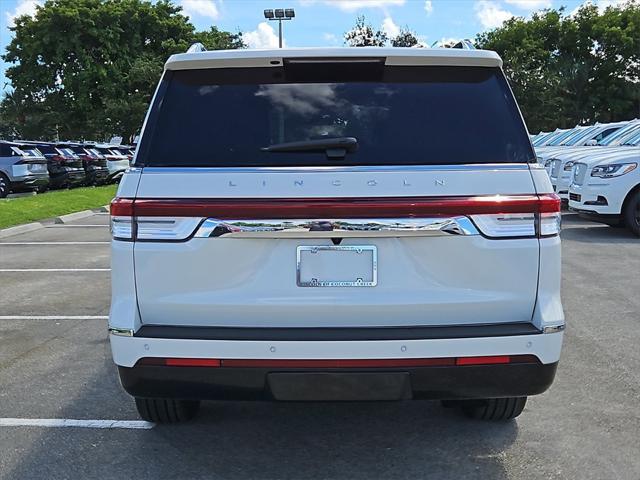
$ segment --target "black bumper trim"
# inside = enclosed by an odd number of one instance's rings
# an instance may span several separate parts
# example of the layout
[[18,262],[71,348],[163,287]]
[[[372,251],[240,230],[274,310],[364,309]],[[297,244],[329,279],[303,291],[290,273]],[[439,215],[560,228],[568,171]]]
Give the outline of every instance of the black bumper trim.
[[[396,399],[419,398],[426,399],[462,399],[516,397],[540,394],[549,388],[555,376],[557,364],[528,363],[473,366],[447,366],[407,368],[327,369],[228,368],[146,366],[118,367],[122,385],[129,394],[138,397],[213,400],[266,400],[283,399],[306,400],[380,400],[379,395],[366,395],[386,377],[391,380],[390,373],[407,379]],[[285,384],[274,385],[272,377],[290,373]],[[392,391],[384,395],[387,399],[395,399]],[[375,382],[377,375],[383,378]],[[322,378],[320,383],[312,380]],[[341,391],[344,386],[348,391]]]
[[266,341],[349,341],[386,340],[438,339],[510,336],[539,334],[543,333],[530,322],[514,322],[512,323],[472,325],[440,326],[371,327],[356,327],[320,328],[309,327],[281,328],[209,327],[175,326],[144,325],[135,333],[135,337],[181,339]]

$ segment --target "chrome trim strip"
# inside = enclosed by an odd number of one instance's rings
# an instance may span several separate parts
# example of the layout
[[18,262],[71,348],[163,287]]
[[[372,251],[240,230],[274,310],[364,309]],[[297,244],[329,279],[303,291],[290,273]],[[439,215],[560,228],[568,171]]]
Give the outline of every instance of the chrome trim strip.
[[549,326],[545,326],[543,329],[543,334],[553,333],[557,333],[565,330],[565,325],[563,324],[561,325]]
[[[375,287],[377,284],[377,247],[373,245],[367,245],[365,246],[298,246],[296,250],[296,282],[298,287]],[[309,281],[303,281],[301,269],[302,267],[302,252],[306,251],[316,255],[320,251],[347,251],[356,252],[361,255],[364,252],[371,252],[371,281],[366,281],[362,278],[358,278],[354,280],[324,280],[313,278]]]
[[483,171],[506,170],[529,170],[531,163],[495,163],[493,164],[470,164],[448,165],[390,165],[368,166],[328,166],[298,167],[143,167],[143,172],[151,174],[160,173],[164,174],[179,173],[295,173],[318,172],[386,172],[390,171],[395,172],[445,171]]
[[464,216],[454,217],[367,219],[350,219],[312,220],[308,219],[278,220],[219,220],[211,218],[204,221],[193,236],[197,238],[291,238],[380,237],[405,237],[430,236],[463,235],[467,236],[480,234],[476,227],[470,219]]
[[133,337],[135,332],[131,329],[127,329],[114,327],[109,327],[108,330],[109,333],[115,335],[120,336]]

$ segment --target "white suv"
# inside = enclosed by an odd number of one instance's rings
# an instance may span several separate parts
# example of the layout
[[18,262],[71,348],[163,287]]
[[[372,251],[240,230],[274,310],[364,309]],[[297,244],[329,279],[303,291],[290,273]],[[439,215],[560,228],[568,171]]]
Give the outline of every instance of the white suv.
[[[146,119],[133,167],[124,175],[112,207],[112,300],[109,324],[112,352],[124,389],[134,397],[141,417],[155,422],[173,422],[193,417],[202,399],[264,399],[298,401],[440,399],[474,417],[501,421],[521,414],[527,396],[546,391],[554,377],[563,339],[564,319],[560,296],[560,203],[543,168],[538,165],[522,119],[495,52],[450,49],[342,48],[218,51],[173,55],[168,62]],[[466,138],[461,142],[457,132],[465,124]]]
[[572,174],[572,182],[569,193],[569,208],[592,220],[615,226],[627,226],[635,235],[640,236],[640,170],[638,166],[640,162],[640,147],[628,147],[623,149],[618,149],[608,155],[593,156],[574,164]]

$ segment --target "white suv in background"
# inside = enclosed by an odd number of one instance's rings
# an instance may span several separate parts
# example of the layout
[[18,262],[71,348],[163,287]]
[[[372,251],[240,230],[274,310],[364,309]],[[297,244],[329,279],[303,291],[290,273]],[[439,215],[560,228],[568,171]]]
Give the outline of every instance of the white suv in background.
[[569,192],[569,208],[590,219],[615,226],[627,226],[635,235],[640,236],[640,171],[638,167],[640,163],[640,147],[629,147],[624,150],[619,150],[607,156],[592,157],[590,162],[581,161],[573,165],[572,182]]
[[[553,192],[546,172],[538,165],[519,110],[494,52],[449,49],[341,48],[219,51],[178,54],[169,59],[148,114],[132,169],[124,175],[112,207],[112,300],[109,324],[112,351],[124,389],[134,397],[141,418],[162,423],[191,419],[204,399],[260,399],[299,401],[437,399],[462,408],[471,417],[500,421],[520,415],[527,397],[545,391],[553,381],[562,345],[564,319],[560,296],[560,200]],[[463,143],[456,138],[460,122],[473,125]]]

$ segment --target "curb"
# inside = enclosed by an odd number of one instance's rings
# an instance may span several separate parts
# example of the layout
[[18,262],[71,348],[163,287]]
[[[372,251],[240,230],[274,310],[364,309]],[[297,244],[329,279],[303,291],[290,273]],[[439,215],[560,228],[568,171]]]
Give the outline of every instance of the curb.
[[36,222],[32,223],[26,224],[6,228],[0,230],[0,238],[5,238],[10,236],[29,232],[43,228],[44,226],[43,224]]
[[48,225],[55,224],[64,224],[76,220],[88,217],[98,213],[102,213],[109,212],[109,206],[103,206],[95,209],[82,211],[42,220],[41,221],[0,229],[0,239],[19,234],[26,233],[41,229]]

